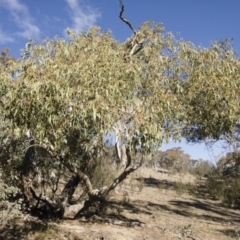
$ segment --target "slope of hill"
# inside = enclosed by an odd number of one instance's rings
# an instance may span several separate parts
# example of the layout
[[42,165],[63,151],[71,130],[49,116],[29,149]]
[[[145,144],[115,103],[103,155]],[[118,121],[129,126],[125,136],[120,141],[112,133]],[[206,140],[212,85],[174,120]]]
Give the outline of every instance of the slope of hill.
[[52,222],[47,225],[42,223],[36,224],[31,228],[27,226],[31,223],[25,224],[24,228],[19,225],[15,227],[11,226],[7,229],[1,230],[0,239],[65,239],[76,240],[80,239],[129,240],[150,240],[184,239],[211,240],[240,239],[240,211],[226,208],[218,201],[209,200],[189,194],[184,190],[183,185],[194,183],[194,176],[187,174],[170,174],[164,171],[142,168],[132,176],[120,187],[116,191],[110,198],[101,215],[92,213],[87,220],[85,217],[77,220],[66,220],[58,222]]

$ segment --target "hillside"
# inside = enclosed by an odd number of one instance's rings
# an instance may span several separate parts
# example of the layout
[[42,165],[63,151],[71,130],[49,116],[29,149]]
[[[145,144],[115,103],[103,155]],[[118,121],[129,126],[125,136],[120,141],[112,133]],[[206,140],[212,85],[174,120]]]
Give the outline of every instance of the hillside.
[[93,213],[88,219],[84,218],[77,220],[67,220],[49,223],[47,226],[40,222],[30,223],[25,223],[24,228],[20,225],[12,226],[6,230],[1,229],[0,239],[46,239],[69,239],[84,240],[89,239],[120,240],[124,239],[128,240],[179,239],[213,240],[240,239],[240,211],[226,208],[219,202],[198,197],[186,192],[183,188],[184,184],[194,183],[194,177],[189,174],[182,175],[176,174],[169,174],[163,171],[156,170],[145,168],[141,168],[134,174],[110,197],[108,205],[105,207],[104,212],[101,217]]

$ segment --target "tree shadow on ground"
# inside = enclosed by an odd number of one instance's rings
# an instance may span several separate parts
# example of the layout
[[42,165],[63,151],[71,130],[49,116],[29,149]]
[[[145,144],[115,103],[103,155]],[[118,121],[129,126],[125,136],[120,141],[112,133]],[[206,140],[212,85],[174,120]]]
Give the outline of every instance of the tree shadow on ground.
[[[234,213],[226,210],[229,210],[225,208],[224,208],[219,204],[215,204],[205,203],[199,200],[189,201],[184,201],[186,200],[180,201],[175,200],[173,201],[169,201],[170,206],[161,204],[157,204],[149,202],[148,201],[147,208],[147,209],[151,209],[153,211],[162,211],[162,210],[170,212],[186,217],[212,221],[224,224],[227,221],[233,222],[239,224],[240,222],[240,217],[238,213]],[[203,213],[195,213],[195,210],[201,210],[205,212]]]
[[147,187],[160,188],[168,190],[175,190],[178,186],[179,183],[181,183],[181,187],[183,191],[187,192],[190,194],[199,198],[205,199],[209,199],[213,200],[213,199],[209,197],[206,186],[202,185],[197,185],[197,187],[189,183],[185,183],[173,181],[165,180],[166,179],[161,180],[151,177],[147,178],[136,178],[136,180],[140,182],[142,181]]
[[[187,184],[181,183],[181,187],[183,191],[187,192],[193,196],[198,198],[198,200],[187,200],[177,201],[175,200],[169,201],[170,206],[166,205],[157,204],[149,202],[147,204],[147,208],[153,211],[160,210],[164,210],[172,212],[176,214],[181,215],[187,217],[194,217],[212,221],[224,223],[228,221],[234,222],[240,224],[240,215],[238,212],[234,213],[231,209],[225,207],[223,203],[216,202],[212,203],[207,201],[207,199],[213,200],[207,193],[206,186],[202,183],[196,187],[193,186],[193,188]],[[165,180],[161,180],[154,178],[151,177],[147,178],[137,178],[136,181],[143,181],[146,186],[149,187],[162,188],[170,190],[177,189],[178,183],[171,181]],[[194,213],[194,210],[200,210],[205,211],[201,214]]]
[[126,217],[123,213],[124,211],[128,211],[130,213],[136,214],[136,216],[139,214],[151,215],[153,214],[149,211],[145,210],[142,206],[142,204],[137,204],[139,203],[135,202],[132,204],[127,201],[112,200],[110,201],[106,201],[102,204],[100,208],[96,209],[90,209],[87,214],[82,214],[78,216],[79,221],[86,222],[110,223],[114,225],[119,225],[127,227],[128,227],[140,226],[145,223],[136,218],[132,218]]
[[137,214],[141,214],[152,215],[152,213],[151,212],[146,210],[143,205],[141,201],[135,201],[134,204],[128,203],[130,202],[122,201],[109,201],[108,203],[111,208],[118,207],[123,207],[121,208],[129,211],[129,212]]
[[97,214],[100,218],[95,217],[94,221],[103,222],[110,222],[108,223],[129,227],[140,226],[145,223],[136,218],[130,218],[125,216],[123,212],[127,211],[130,213],[136,214],[136,216],[139,214],[151,215],[153,214],[149,211],[148,211],[143,207],[142,203],[139,203],[136,201],[132,204],[128,202],[124,201],[120,201],[116,200],[117,201],[107,201],[105,205],[102,210],[97,213]]
[[220,230],[218,231],[222,233],[227,236],[228,236],[229,239],[240,239],[240,229],[236,230],[237,229],[223,229],[225,230]]
[[[210,198],[208,193],[207,188],[204,181],[199,181],[195,187],[195,184],[186,183],[186,184],[181,182],[182,185],[184,190],[188,191],[191,194],[197,197],[204,198]],[[136,178],[136,181],[142,182],[148,187],[159,187],[159,185],[165,185],[164,189],[175,189],[177,184],[180,182],[176,181],[170,181],[165,179],[161,180],[160,180],[156,178],[151,177],[147,178]]]
[[176,185],[176,182],[164,180],[160,180],[155,178],[150,177],[148,178],[136,178],[137,181],[142,182],[146,185],[144,186],[158,188],[161,186],[164,186],[165,189],[175,189]]

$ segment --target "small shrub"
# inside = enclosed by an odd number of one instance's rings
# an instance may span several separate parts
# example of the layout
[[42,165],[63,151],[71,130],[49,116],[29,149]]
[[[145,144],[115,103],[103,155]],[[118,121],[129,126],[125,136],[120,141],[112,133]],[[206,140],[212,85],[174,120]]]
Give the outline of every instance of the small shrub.
[[239,179],[235,179],[227,186],[225,186],[223,194],[223,199],[226,204],[231,207],[235,207],[240,208],[240,179],[238,178]]
[[235,207],[239,208],[240,206],[240,180],[239,178],[235,178],[235,179],[228,180],[212,179],[208,179],[207,183],[208,191],[210,195],[213,199],[219,199],[223,201],[228,207]]
[[165,181],[162,181],[162,182],[158,184],[158,189],[161,190],[168,188],[167,187],[167,185]]
[[182,183],[182,181],[178,182],[177,181],[175,188],[176,193],[180,196],[185,192],[186,188],[185,184]]
[[14,219],[22,215],[21,214],[20,209],[21,211],[21,204],[22,200],[21,199],[17,199],[16,197],[19,192],[19,191],[16,187],[10,186],[9,186],[5,183],[3,181],[1,177],[1,172],[0,175],[0,225],[7,225],[11,223]]
[[218,179],[210,178],[209,180],[208,178],[206,185],[207,183],[207,187],[210,197],[214,199],[222,199],[224,194],[225,184],[222,180]]
[[197,187],[196,183],[187,183],[187,185],[185,185],[185,187],[188,191],[188,192],[192,194],[196,192],[197,188]]

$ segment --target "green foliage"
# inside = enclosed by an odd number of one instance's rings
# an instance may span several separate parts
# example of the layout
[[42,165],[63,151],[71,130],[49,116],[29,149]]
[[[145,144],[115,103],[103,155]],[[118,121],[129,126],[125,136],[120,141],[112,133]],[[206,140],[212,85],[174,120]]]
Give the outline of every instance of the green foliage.
[[[60,39],[53,42],[47,42],[43,45],[34,46],[31,54],[32,58],[21,62],[15,69],[21,69],[22,73],[13,85],[9,78],[9,92],[4,96],[5,114],[13,123],[13,128],[20,128],[23,135],[29,128],[34,136],[41,143],[53,146],[56,151],[66,154],[68,145],[67,138],[75,130],[82,137],[77,141],[85,147],[89,148],[89,140],[93,137],[98,139],[111,130],[120,117],[126,115],[126,111],[129,112],[126,121],[133,117],[127,131],[128,140],[134,149],[139,143],[142,148],[148,149],[160,141],[165,134],[163,127],[165,119],[171,119],[172,111],[178,108],[177,98],[172,97],[168,77],[163,75],[167,62],[159,58],[159,52],[163,51],[166,45],[171,49],[171,38],[161,36],[162,29],[157,25],[144,24],[140,29],[140,37],[150,39],[139,56],[132,59],[131,65],[124,59],[125,49],[125,44],[120,44],[107,33],[102,33],[97,27],[77,36],[70,32],[70,42]],[[54,53],[51,57],[46,54],[50,47],[54,49]],[[38,63],[43,57],[44,63]]]
[[21,215],[21,211],[22,199],[20,198],[21,194],[14,178],[14,174],[16,173],[16,169],[21,163],[22,148],[23,146],[20,140],[13,137],[10,130],[8,126],[9,122],[3,120],[2,116],[0,116],[0,224],[6,225],[13,223],[14,220]]
[[[227,40],[226,41],[215,43],[208,49],[200,49],[196,50],[193,46],[183,51],[182,59],[187,59],[186,64],[191,66],[191,70],[186,71],[187,77],[182,83],[182,100],[187,103],[184,113],[188,121],[192,123],[192,128],[186,130],[186,135],[189,140],[198,140],[207,137],[218,139],[221,134],[228,133],[230,129],[234,129],[239,119],[239,100],[238,102],[240,81],[239,79],[240,69],[239,61],[236,61],[234,52],[231,46],[231,42]],[[188,67],[184,67],[183,71]]]
[[63,155],[70,153],[68,137],[77,131],[78,136],[77,142],[85,148],[95,145],[99,146],[103,135],[112,131],[114,125],[120,118],[125,117],[127,143],[134,149],[138,146],[141,151],[148,151],[161,144],[163,139],[178,138],[182,127],[191,138],[192,131],[197,131],[204,136],[217,137],[224,133],[229,132],[237,121],[239,105],[237,100],[239,85],[239,66],[236,62],[233,50],[220,44],[214,44],[208,49],[197,48],[188,42],[176,42],[171,34],[164,34],[162,26],[147,23],[140,26],[138,40],[145,39],[143,50],[128,60],[123,57],[126,52],[127,42],[122,44],[113,39],[110,34],[101,32],[99,28],[92,28],[88,32],[77,35],[69,31],[70,42],[60,39],[54,41],[48,40],[43,44],[32,46],[31,57],[25,61],[20,61],[7,71],[15,71],[21,69],[21,74],[14,83],[10,76],[1,79],[7,89],[2,100],[5,107],[2,113],[11,121],[13,129],[19,129],[22,136],[29,128],[37,143],[50,146]]

